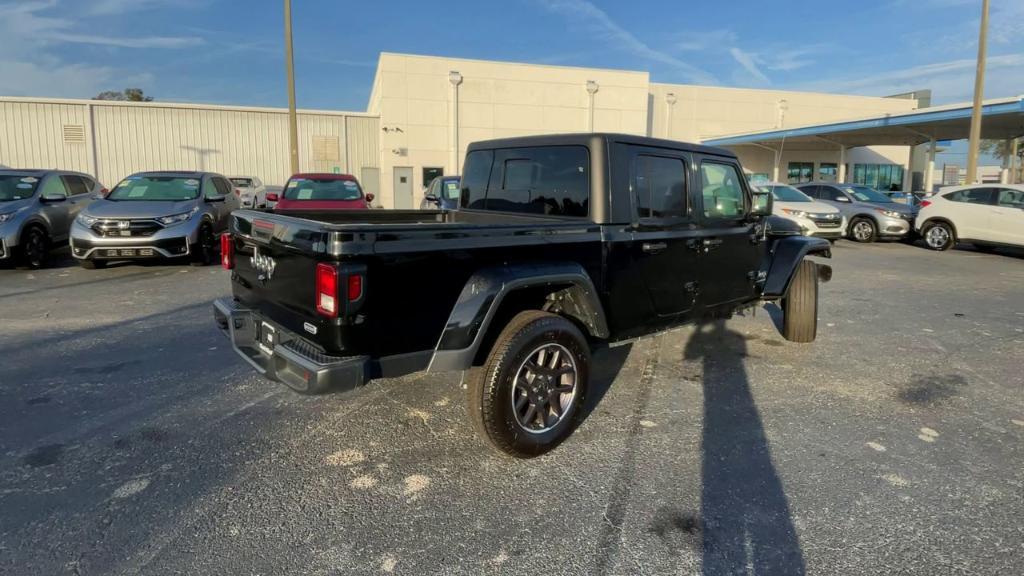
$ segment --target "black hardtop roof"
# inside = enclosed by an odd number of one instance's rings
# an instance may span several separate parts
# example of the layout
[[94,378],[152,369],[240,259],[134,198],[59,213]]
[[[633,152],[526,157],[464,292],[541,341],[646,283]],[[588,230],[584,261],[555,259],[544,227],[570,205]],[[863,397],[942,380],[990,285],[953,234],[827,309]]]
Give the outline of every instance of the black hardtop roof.
[[562,145],[578,145],[589,146],[594,139],[601,139],[612,142],[672,149],[735,158],[735,153],[730,150],[723,148],[672,140],[618,133],[567,133],[544,135],[515,137],[480,141],[470,144],[467,151],[515,147]]

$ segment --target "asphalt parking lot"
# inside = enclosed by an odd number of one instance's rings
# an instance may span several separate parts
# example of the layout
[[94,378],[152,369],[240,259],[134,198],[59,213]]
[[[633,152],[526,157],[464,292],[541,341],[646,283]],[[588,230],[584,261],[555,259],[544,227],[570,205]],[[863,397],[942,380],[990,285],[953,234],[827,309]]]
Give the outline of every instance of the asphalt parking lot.
[[818,342],[806,346],[783,342],[768,311],[667,334],[603,352],[597,357],[595,405],[578,432],[552,454],[525,463],[496,456],[482,447],[465,418],[458,374],[434,374],[378,381],[349,394],[305,398],[255,376],[232,352],[213,324],[208,302],[228,292],[227,272],[220,269],[130,265],[85,272],[65,257],[58,268],[40,271],[0,269],[0,559],[0,574],[802,574],[1020,574],[1024,551],[1024,257],[959,250],[941,254],[902,244],[856,245],[841,241],[835,249],[833,282],[823,286]]

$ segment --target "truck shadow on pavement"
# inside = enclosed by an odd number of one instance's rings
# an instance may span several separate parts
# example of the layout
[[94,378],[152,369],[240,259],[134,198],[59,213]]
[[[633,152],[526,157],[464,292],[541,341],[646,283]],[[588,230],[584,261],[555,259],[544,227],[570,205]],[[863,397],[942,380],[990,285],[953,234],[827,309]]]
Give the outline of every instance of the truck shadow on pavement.
[[704,407],[702,442],[702,472],[701,523],[703,574],[772,574],[801,575],[805,573],[805,563],[782,484],[773,464],[764,428],[750,389],[750,381],[742,362],[747,353],[744,336],[726,327],[724,320],[698,326],[684,349],[684,360],[702,362]]

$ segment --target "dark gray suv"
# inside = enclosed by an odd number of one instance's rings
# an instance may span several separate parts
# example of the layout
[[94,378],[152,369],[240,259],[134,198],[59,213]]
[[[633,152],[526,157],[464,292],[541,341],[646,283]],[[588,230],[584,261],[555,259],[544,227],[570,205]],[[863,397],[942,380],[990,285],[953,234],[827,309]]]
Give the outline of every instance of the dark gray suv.
[[55,170],[6,169],[0,171],[0,261],[15,259],[31,268],[40,268],[46,265],[50,250],[67,242],[70,227],[80,210],[92,202],[104,190],[94,177],[78,172]]

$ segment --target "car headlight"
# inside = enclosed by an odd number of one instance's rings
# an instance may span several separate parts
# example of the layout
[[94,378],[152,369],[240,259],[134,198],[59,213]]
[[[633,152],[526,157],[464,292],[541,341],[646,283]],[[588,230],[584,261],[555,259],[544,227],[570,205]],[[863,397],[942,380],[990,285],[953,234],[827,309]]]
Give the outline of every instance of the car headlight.
[[164,225],[167,226],[178,224],[189,220],[198,210],[197,206],[190,211],[158,218],[157,220]]
[[807,212],[799,210],[783,208],[783,212],[794,217],[805,218],[807,217]]
[[88,215],[87,213],[82,212],[76,217],[76,221],[86,227],[91,227],[99,218]]
[[899,218],[901,215],[901,213],[897,211],[881,209],[882,208],[876,208],[875,210],[880,213],[888,217],[895,218]]
[[9,212],[7,213],[0,213],[0,223],[1,225],[3,223],[14,217],[15,212]]

